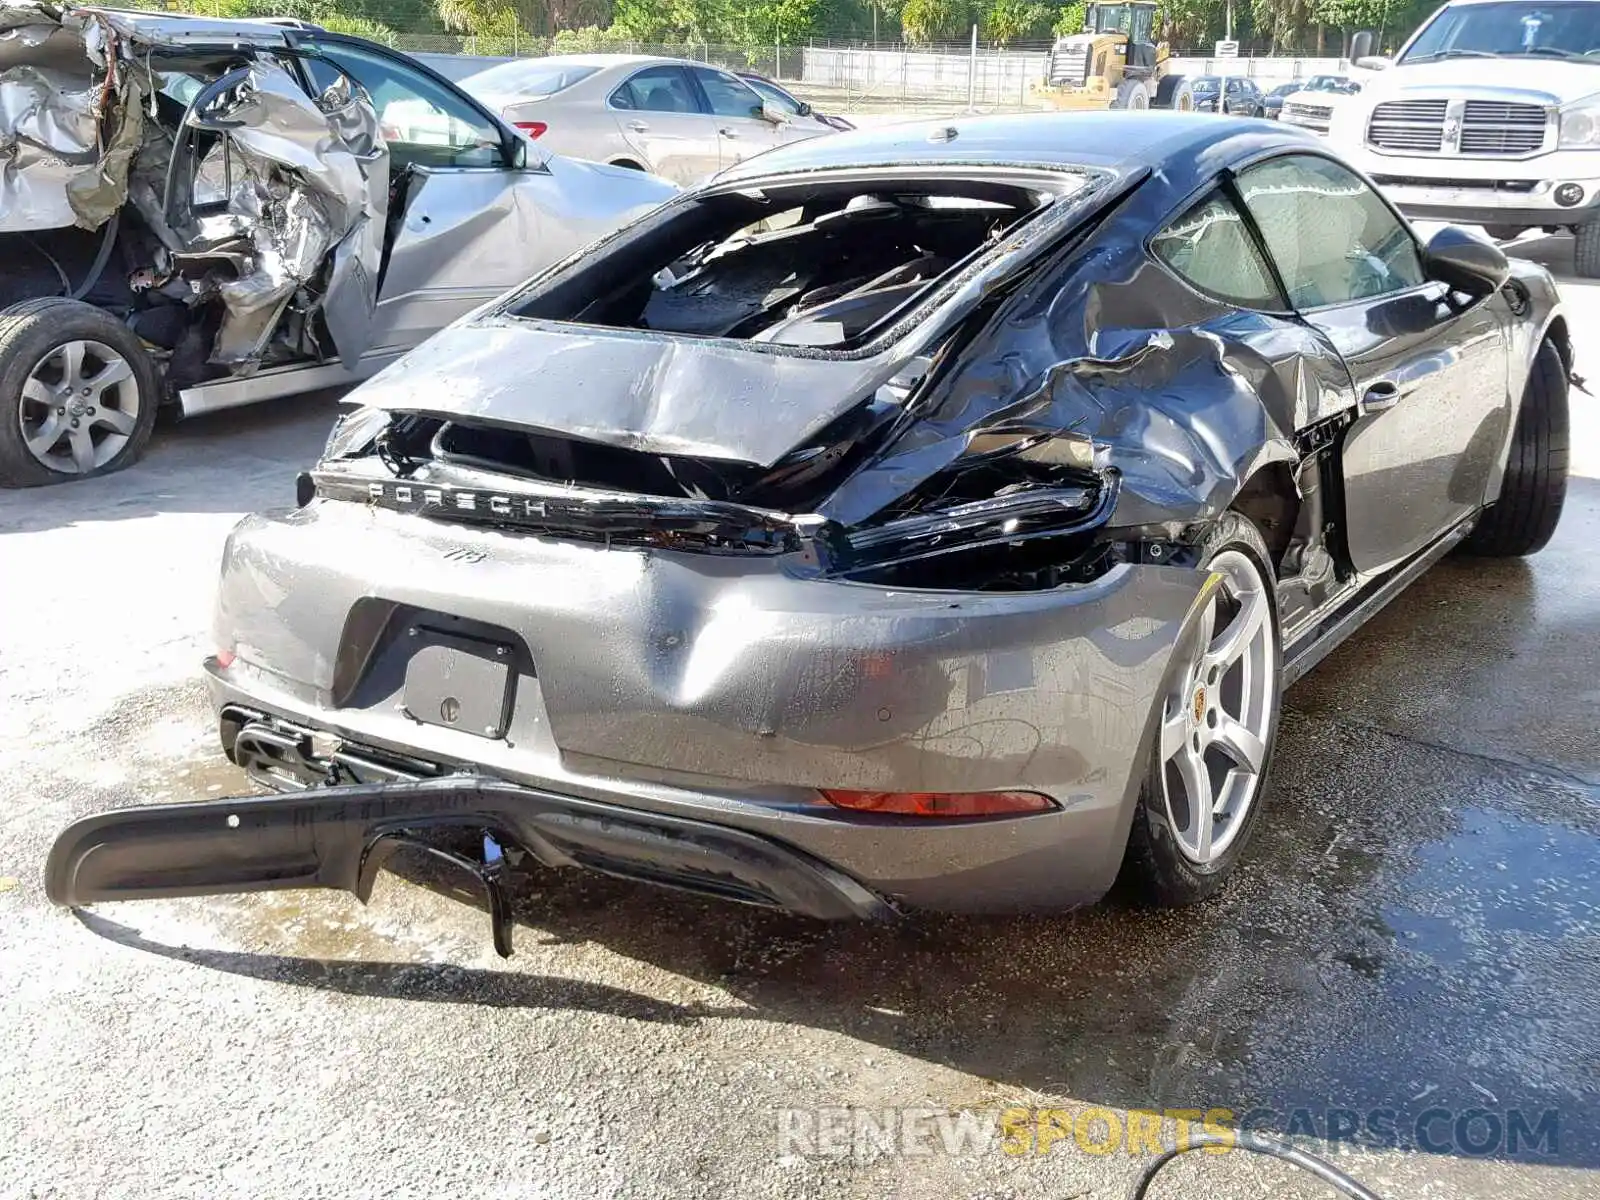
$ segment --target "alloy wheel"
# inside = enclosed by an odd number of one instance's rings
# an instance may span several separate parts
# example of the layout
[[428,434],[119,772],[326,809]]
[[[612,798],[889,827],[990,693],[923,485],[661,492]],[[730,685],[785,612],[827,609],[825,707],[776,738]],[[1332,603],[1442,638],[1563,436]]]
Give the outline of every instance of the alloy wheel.
[[64,474],[85,474],[106,465],[122,451],[136,427],[143,399],[133,367],[118,351],[96,340],[73,340],[48,350],[32,368],[22,388],[18,413],[23,441],[30,454],[49,470]]
[[1217,556],[1208,569],[1221,577],[1221,585],[1199,622],[1187,665],[1178,672],[1163,706],[1160,748],[1163,797],[1170,829],[1181,853],[1195,864],[1206,865],[1222,857],[1243,826],[1259,791],[1266,763],[1266,742],[1276,706],[1279,668],[1271,615],[1270,585],[1248,554],[1230,548]]

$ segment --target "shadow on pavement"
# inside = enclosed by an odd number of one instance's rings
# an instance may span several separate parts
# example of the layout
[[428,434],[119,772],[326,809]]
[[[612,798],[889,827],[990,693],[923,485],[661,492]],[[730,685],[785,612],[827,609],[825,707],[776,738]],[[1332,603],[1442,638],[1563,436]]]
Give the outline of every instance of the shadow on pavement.
[[159,425],[142,459],[123,470],[97,478],[19,490],[0,490],[0,533],[29,533],[84,523],[133,519],[171,512],[242,513],[294,504],[295,474],[313,465],[337,416],[343,389],[313,393]]
[[[1266,814],[1241,873],[1218,899],[1190,910],[1150,911],[1110,904],[1067,915],[997,918],[916,916],[891,924],[823,924],[573,872],[529,871],[518,909],[521,942],[589,943],[718,989],[727,1005],[681,1005],[610,987],[507,969],[495,971],[174,948],[90,914],[85,926],[124,945],[238,975],[355,995],[495,1007],[568,1008],[661,1023],[747,1018],[827,1031],[966,1074],[972,1094],[941,1101],[978,1108],[1067,1098],[1121,1108],[1228,1108],[1263,1132],[1322,1136],[1349,1119],[1435,1153],[1599,1168],[1600,914],[1600,741],[1600,628],[1591,537],[1600,520],[1600,482],[1573,480],[1569,515],[1550,548],[1531,562],[1450,558],[1430,572],[1289,694]],[[228,933],[284,944],[268,895],[243,903]],[[408,868],[405,877],[459,900],[460,891]]]

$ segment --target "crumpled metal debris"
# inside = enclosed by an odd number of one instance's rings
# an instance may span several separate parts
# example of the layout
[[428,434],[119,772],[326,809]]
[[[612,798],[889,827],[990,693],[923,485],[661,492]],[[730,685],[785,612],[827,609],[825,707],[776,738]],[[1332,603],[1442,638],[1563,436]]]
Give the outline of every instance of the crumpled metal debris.
[[89,229],[106,220],[81,221],[73,203],[70,187],[77,179],[95,175],[102,156],[100,144],[101,104],[107,90],[103,67],[94,60],[82,30],[93,15],[63,17],[60,11],[40,4],[14,3],[0,10],[0,231],[29,231],[84,223]]
[[331,250],[337,249],[327,314],[337,347],[350,366],[364,347],[355,338],[373,308],[388,187],[387,154],[371,103],[343,80],[314,102],[282,67],[257,61],[245,73],[233,102],[221,111],[191,117],[192,125],[225,135],[247,177],[229,199],[229,212],[243,218],[256,251],[254,271],[218,288],[227,312],[215,344],[211,361],[237,367],[256,361],[292,297],[321,271]]
[[[248,248],[247,269],[236,278],[195,280],[190,303],[220,299],[225,311],[210,359],[242,374],[259,362],[291,303],[308,313],[322,307],[334,347],[349,366],[360,357],[374,307],[388,197],[388,157],[370,97],[344,78],[314,100],[282,66],[241,46],[237,85],[207,111],[187,113],[188,129],[174,132],[158,125],[146,104],[161,85],[150,62],[166,45],[161,35],[110,12],[62,9],[36,0],[0,1],[0,232],[33,232],[74,226],[98,230],[130,200],[176,262],[196,254],[214,267],[232,251]],[[166,210],[168,166],[198,130],[220,135],[233,167],[225,217],[210,216],[188,228],[174,229]]]

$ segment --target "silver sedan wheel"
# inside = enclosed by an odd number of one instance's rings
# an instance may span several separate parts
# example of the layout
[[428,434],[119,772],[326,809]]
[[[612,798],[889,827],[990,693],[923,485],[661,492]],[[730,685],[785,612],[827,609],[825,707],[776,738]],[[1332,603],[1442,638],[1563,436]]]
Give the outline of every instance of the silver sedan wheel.
[[123,450],[136,427],[143,398],[133,368],[118,351],[96,340],[74,340],[50,349],[34,366],[22,388],[18,414],[24,444],[35,459],[50,470],[64,474],[84,474],[107,464]]
[[1221,576],[1221,588],[1200,618],[1189,661],[1179,672],[1164,704],[1160,743],[1163,795],[1170,828],[1181,853],[1195,864],[1208,865],[1223,855],[1244,825],[1258,793],[1266,757],[1266,742],[1276,708],[1279,669],[1271,619],[1269,584],[1249,556],[1237,550],[1225,550],[1210,565],[1210,571]]

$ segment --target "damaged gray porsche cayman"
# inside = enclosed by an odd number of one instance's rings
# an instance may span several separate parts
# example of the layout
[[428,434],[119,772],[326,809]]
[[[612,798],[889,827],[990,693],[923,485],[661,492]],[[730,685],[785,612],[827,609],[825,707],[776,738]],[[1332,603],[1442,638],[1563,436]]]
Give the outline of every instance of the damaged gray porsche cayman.
[[509,865],[517,856],[831,919],[905,911],[1058,908],[1095,901],[1119,879],[1160,904],[1203,899],[1237,866],[1261,820],[1283,689],[1444,554],[1527,555],[1552,536],[1564,497],[1570,338],[1550,276],[1455,228],[1423,241],[1366,180],[1297,130],[1173,114],[1113,113],[967,120],[853,133],[778,150],[724,173],[443,333],[362,387],[291,509],[246,518],[227,543],[208,672],[226,754],[276,795],[123,809],[81,819],[57,839],[46,873],[57,903],[319,886],[365,893],[397,846],[428,847],[484,884],[500,949],[510,948]]
[[421,63],[368,41],[286,23],[53,7],[24,0],[0,0],[0,402],[0,486],[26,486],[109,472],[134,461],[149,437],[160,406],[189,415],[364,379],[454,319],[677,192],[653,176],[550,156]]

